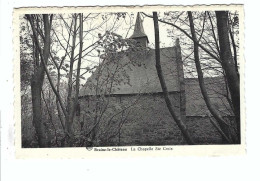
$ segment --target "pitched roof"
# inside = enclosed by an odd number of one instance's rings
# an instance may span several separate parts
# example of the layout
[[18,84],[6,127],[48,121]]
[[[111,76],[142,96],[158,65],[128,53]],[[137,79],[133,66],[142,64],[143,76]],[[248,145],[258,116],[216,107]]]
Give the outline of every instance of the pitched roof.
[[149,42],[148,38],[144,31],[143,25],[140,15],[139,11],[137,14],[137,16],[135,26],[133,35],[129,37],[133,39],[137,38],[146,37],[148,42]]
[[[153,48],[147,51],[127,52],[121,52],[110,57],[104,60],[88,80],[81,90],[79,96],[97,95],[126,94],[151,93],[157,93],[162,92],[161,86],[158,77],[155,64],[155,52]],[[186,116],[207,116],[209,112],[201,93],[199,83],[197,78],[185,78],[186,111]],[[212,77],[210,78],[204,78],[205,85],[212,103],[221,115],[233,115],[232,111],[225,97],[226,91],[225,82],[223,77]],[[177,69],[177,65],[175,59],[175,47],[169,47],[160,49],[161,57],[161,63],[166,84],[169,92],[176,92],[180,90]]]
[[[149,93],[153,93],[162,92],[161,86],[159,80],[155,64],[155,49],[151,49],[146,51],[136,52],[120,53],[112,58],[112,56],[109,58],[104,60],[88,80],[84,87],[80,91],[80,96],[88,95],[105,94],[128,94]],[[177,74],[177,67],[175,59],[175,47],[170,47],[168,48],[163,48],[160,50],[161,56],[161,64],[167,86],[169,91],[179,91],[179,84]]]

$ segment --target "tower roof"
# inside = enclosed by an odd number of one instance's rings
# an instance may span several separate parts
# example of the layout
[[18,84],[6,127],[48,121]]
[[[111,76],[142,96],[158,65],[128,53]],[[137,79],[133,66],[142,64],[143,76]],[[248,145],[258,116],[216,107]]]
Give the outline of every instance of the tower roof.
[[144,31],[142,20],[141,19],[140,14],[138,11],[137,16],[135,26],[133,35],[129,38],[133,38],[131,39],[146,37],[148,42],[149,42],[148,38]]

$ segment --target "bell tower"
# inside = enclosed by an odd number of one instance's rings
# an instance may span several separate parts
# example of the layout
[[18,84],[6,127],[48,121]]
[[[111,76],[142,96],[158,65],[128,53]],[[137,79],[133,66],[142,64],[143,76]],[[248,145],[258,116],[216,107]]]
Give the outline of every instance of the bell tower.
[[140,15],[139,11],[137,14],[137,15],[134,31],[133,35],[129,38],[136,40],[139,45],[143,47],[147,47],[147,46],[149,42],[148,38],[144,31],[143,25]]

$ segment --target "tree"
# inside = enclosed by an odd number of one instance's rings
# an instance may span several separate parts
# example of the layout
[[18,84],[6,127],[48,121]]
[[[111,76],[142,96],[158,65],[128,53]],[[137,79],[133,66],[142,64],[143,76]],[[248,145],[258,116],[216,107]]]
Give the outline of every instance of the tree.
[[[211,101],[208,95],[204,82],[203,74],[200,63],[199,56],[199,48],[197,44],[195,43],[197,40],[197,39],[194,26],[192,14],[189,10],[188,13],[188,15],[190,23],[190,28],[193,40],[194,40],[194,59],[196,66],[198,77],[200,88],[205,102],[210,112],[218,122],[221,126],[222,128],[226,128],[224,127],[229,126],[227,124],[222,118],[213,106]],[[220,132],[225,140],[229,143],[231,143],[230,139],[222,132]]]
[[[35,57],[34,62],[35,60],[34,74],[32,75],[31,82],[32,105],[33,111],[33,120],[38,138],[38,142],[40,147],[47,147],[48,145],[47,140],[47,136],[45,130],[45,124],[43,120],[42,119],[42,114],[41,110],[42,106],[41,101],[42,89],[44,78],[45,73],[44,68],[45,64],[47,64],[49,56],[50,48],[50,34],[52,18],[54,16],[44,14],[42,15],[44,27],[44,36],[42,32],[42,30],[43,29],[37,28],[41,26],[39,23],[38,19],[38,15],[26,15],[27,18],[30,23],[32,31],[33,31],[33,40],[36,47],[34,48],[35,52]],[[41,47],[40,42],[41,40],[43,43],[43,48]]]
[[[90,67],[87,65],[88,58],[98,57],[102,54],[99,52],[109,50],[107,53],[114,51],[110,48],[117,46],[116,50],[124,47],[122,38],[118,41],[113,41],[109,43],[111,36],[115,36],[112,30],[116,30],[123,21],[127,13],[90,13],[86,15],[79,14],[53,15],[51,20],[52,24],[49,31],[50,36],[49,51],[49,55],[45,62],[41,64],[41,71],[44,75],[42,77],[42,85],[45,84],[43,89],[41,87],[41,96],[39,99],[41,106],[38,111],[41,111],[41,120],[45,119],[50,121],[45,121],[45,127],[41,130],[43,135],[45,133],[46,143],[50,135],[48,129],[52,129],[54,133],[59,132],[60,125],[64,133],[62,138],[58,135],[54,135],[56,142],[56,146],[59,146],[59,142],[62,141],[61,146],[73,146],[77,145],[75,136],[78,132],[75,127],[78,123],[75,120],[75,113],[79,103],[78,99],[81,80],[85,80],[84,74],[93,72],[97,66]],[[33,33],[37,34],[38,42],[34,39],[41,49],[45,40],[45,38],[43,34],[44,30],[42,30],[44,22],[43,18],[35,15],[31,17],[27,18],[28,22],[33,18],[37,19],[34,27],[29,28],[28,33],[33,29]],[[31,49],[31,54],[37,54],[36,58],[40,57],[39,47],[35,46],[37,48]],[[32,66],[33,62],[22,61],[21,68],[27,68],[31,66],[24,66],[24,64]],[[48,99],[53,99],[53,95],[56,102],[56,108],[52,112],[53,106]],[[103,36],[98,32],[104,32],[104,26],[108,31]],[[106,22],[112,22],[111,26],[107,26]],[[45,75],[46,75],[48,81],[44,83]],[[106,41],[102,48],[101,43],[102,41]],[[83,48],[83,41],[87,45]],[[58,115],[59,119],[57,123],[56,115]],[[84,23],[87,28],[82,27]],[[23,72],[24,77],[28,76]],[[94,39],[91,44],[90,39]],[[22,50],[24,58],[26,56]],[[82,73],[83,69],[86,71]]]
[[[66,142],[68,146],[72,146],[75,142],[74,136],[76,131],[72,129],[74,121],[76,108],[79,104],[78,99],[80,84],[80,79],[85,79],[83,75],[90,72],[97,67],[94,66],[93,68],[86,67],[86,72],[81,73],[81,63],[84,57],[88,56],[88,55],[92,57],[96,56],[93,52],[99,52],[98,56],[100,56],[100,50],[107,50],[112,51],[109,49],[116,46],[113,45],[123,43],[119,41],[113,42],[108,44],[110,38],[115,35],[107,31],[104,35],[98,34],[97,40],[83,49],[83,42],[85,37],[89,34],[92,36],[90,32],[94,32],[98,30],[104,23],[108,21],[107,19],[112,16],[116,16],[121,17],[123,13],[112,14],[102,15],[103,22],[95,27],[92,27],[86,31],[83,36],[83,24],[88,22],[88,20],[95,19],[101,15],[97,14],[97,15],[91,13],[83,17],[83,14],[73,14],[72,19],[71,26],[67,25],[65,18],[60,16],[60,18],[68,29],[69,35],[69,39],[65,42],[65,46],[61,41],[59,35],[58,37],[54,30],[57,40],[59,46],[61,46],[64,52],[64,56],[62,57],[59,66],[57,60],[52,55],[52,60],[57,70],[58,74],[58,81],[59,81],[61,77],[60,70],[61,68],[67,72],[66,79],[67,77],[68,83],[67,96],[66,109],[62,108],[65,106],[60,105],[64,114],[65,116],[65,122]],[[68,54],[68,46],[69,42],[71,36],[72,38],[72,43],[70,52]],[[63,66],[66,55],[69,57],[69,62]],[[78,61],[76,69],[76,73],[74,73],[74,62]],[[58,82],[57,91],[54,87],[52,91],[57,92],[57,97],[59,96],[58,92],[59,82]],[[102,41],[106,41],[107,45],[103,44],[103,46],[107,46],[102,48]],[[119,19],[117,19],[112,26],[112,30]],[[93,137],[95,137],[95,129],[93,129],[92,132]],[[76,54],[77,49],[77,45],[79,45],[78,54]],[[63,102],[59,97],[59,103]],[[99,121],[96,120],[95,122],[98,124]],[[77,24],[78,18],[79,20],[79,24]],[[85,123],[81,122],[80,124],[82,125]],[[77,36],[78,40],[79,43],[77,43]],[[87,134],[82,137],[88,136]],[[79,34],[77,33],[79,28]],[[59,106],[57,104],[57,109]],[[66,68],[69,67],[69,70]]]
[[[164,12],[166,18],[158,20],[160,22],[172,26],[174,30],[169,31],[171,34],[176,29],[181,33],[177,36],[181,36],[183,40],[188,53],[184,60],[189,59],[195,63],[197,70],[190,66],[192,64],[186,64],[185,68],[187,71],[187,66],[190,71],[189,73],[192,77],[198,75],[201,88],[201,90],[207,106],[214,117],[222,126],[221,135],[223,127],[228,128],[227,134],[231,126],[231,125],[226,123],[222,117],[218,113],[210,102],[210,100],[207,95],[207,91],[205,86],[203,86],[203,72],[209,76],[223,76],[225,81],[226,89],[226,94],[215,92],[218,94],[225,97],[231,108],[235,115],[236,119],[240,119],[239,112],[238,108],[234,108],[234,104],[239,108],[239,93],[233,90],[233,94],[231,89],[239,90],[239,79],[238,64],[236,60],[237,54],[235,40],[235,34],[228,29],[229,24],[228,19],[228,14],[226,15],[225,26],[221,25],[221,28],[225,27],[227,31],[226,36],[224,32],[226,42],[223,43],[230,47],[227,49],[229,53],[229,59],[232,64],[232,76],[227,71],[226,65],[222,61],[223,47],[221,38],[218,39],[215,32],[220,26],[216,27],[214,23],[215,22],[219,23],[219,18],[213,17],[211,13],[209,12],[196,13],[197,23],[192,23],[194,27],[191,36],[187,31],[187,29],[192,29],[191,24],[187,23],[186,19],[188,19],[184,17],[184,12]],[[230,18],[232,21],[233,27],[237,25],[237,18],[236,13],[230,13]],[[228,81],[229,78],[233,76],[233,79],[236,83],[236,85],[230,85]],[[236,133],[240,133],[239,123],[234,129]],[[233,46],[234,60],[233,62],[232,58],[232,52],[230,48],[231,45]],[[218,36],[223,36],[222,32],[218,30]],[[229,41],[228,32],[232,41],[232,45]],[[151,18],[153,16],[142,13],[146,16]],[[196,59],[190,58],[193,53]],[[195,60],[199,60],[199,55],[201,56],[200,62]],[[232,123],[232,118],[228,121]],[[200,38],[196,39],[197,34]],[[187,43],[191,40],[192,44]],[[236,100],[232,99],[235,95]],[[238,78],[238,81],[234,79],[234,78]],[[236,143],[237,138],[234,138]],[[228,112],[231,110],[227,108]],[[201,29],[197,28],[201,26]],[[223,101],[223,105],[226,106],[224,103]],[[233,113],[229,113],[232,115]]]
[[218,34],[219,38],[220,52],[221,64],[225,72],[227,80],[228,85],[230,92],[235,115],[236,116],[237,132],[239,140],[239,144],[240,142],[240,85],[238,73],[236,70],[236,64],[232,56],[231,47],[230,49],[229,33],[228,16],[228,12],[226,11],[216,11],[217,23]]
[[161,65],[160,62],[160,57],[159,32],[158,19],[157,12],[153,12],[154,27],[155,33],[155,42],[156,66],[157,72],[160,82],[163,92],[166,104],[168,108],[170,113],[174,120],[176,122],[188,144],[194,144],[194,143],[186,127],[186,126],[180,118],[178,118],[175,112],[174,112],[172,104],[169,98],[169,94],[167,88],[162,71]]

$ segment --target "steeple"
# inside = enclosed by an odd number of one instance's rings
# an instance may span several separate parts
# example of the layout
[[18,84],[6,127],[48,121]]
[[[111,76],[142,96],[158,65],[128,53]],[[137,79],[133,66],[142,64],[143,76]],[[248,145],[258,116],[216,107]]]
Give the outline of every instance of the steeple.
[[136,43],[140,44],[142,46],[147,47],[147,45],[149,42],[148,38],[144,31],[143,25],[140,15],[139,11],[137,14],[137,15],[134,31],[133,35],[129,38],[134,39],[138,42]]

